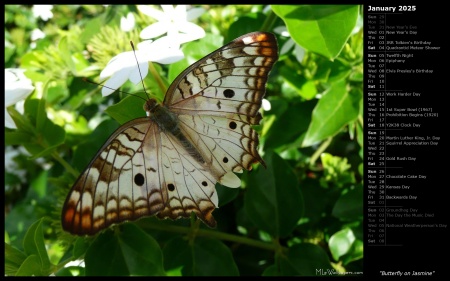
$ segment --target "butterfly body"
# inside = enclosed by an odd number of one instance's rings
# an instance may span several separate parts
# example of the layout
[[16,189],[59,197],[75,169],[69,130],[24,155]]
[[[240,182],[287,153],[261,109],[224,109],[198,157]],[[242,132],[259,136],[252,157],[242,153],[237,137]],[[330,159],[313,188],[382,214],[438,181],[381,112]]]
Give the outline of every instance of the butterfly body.
[[179,75],[170,86],[161,105],[151,98],[144,106],[148,116],[128,121],[113,133],[72,187],[63,208],[62,225],[65,230],[77,235],[94,234],[112,224],[147,216],[156,215],[160,218],[172,218],[189,217],[192,211],[211,228],[217,224],[211,213],[219,205],[215,186],[217,182],[229,187],[240,187],[240,179],[233,173],[251,169],[253,164],[258,162],[265,165],[257,150],[258,135],[251,126],[259,124],[262,117],[259,112],[268,75],[277,58],[277,45],[275,37],[271,33],[255,32],[240,37],[193,64]]

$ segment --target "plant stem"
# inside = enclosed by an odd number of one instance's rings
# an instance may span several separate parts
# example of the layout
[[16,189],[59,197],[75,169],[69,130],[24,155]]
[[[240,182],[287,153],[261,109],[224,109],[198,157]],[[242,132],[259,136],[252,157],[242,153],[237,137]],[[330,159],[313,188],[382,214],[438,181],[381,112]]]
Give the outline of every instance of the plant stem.
[[151,61],[149,61],[149,65],[150,71],[152,75],[155,79],[157,81],[159,88],[163,91],[161,92],[166,93],[167,89],[167,88],[164,82],[161,78],[160,75],[156,69]]
[[78,177],[79,173],[80,172],[78,172],[58,154],[57,151],[53,151],[51,155],[57,161],[71,174],[76,178]]
[[[196,237],[200,236],[219,239],[247,245],[271,251],[277,251],[280,247],[284,248],[276,244],[264,242],[245,237],[240,236],[206,229],[196,229]],[[189,234],[193,229],[180,226],[167,225],[159,224],[147,223],[142,221],[137,223],[143,228],[161,230],[171,232]]]
[[326,139],[315,152],[315,153],[311,156],[309,165],[312,167],[313,167],[313,165],[317,160],[319,157],[326,149],[330,144],[332,140],[331,136],[330,138]]

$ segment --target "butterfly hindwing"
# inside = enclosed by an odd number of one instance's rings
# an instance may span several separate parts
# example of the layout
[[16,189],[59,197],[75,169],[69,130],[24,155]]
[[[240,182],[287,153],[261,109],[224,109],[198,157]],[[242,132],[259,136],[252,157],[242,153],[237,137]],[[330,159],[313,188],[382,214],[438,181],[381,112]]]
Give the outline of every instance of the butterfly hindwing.
[[214,186],[216,181],[213,175],[193,158],[174,136],[161,132],[157,125],[147,118],[140,118],[129,122],[120,127],[108,140],[78,179],[71,190],[64,205],[62,223],[64,229],[74,234],[81,235],[87,234],[91,235],[115,223],[134,220],[144,216],[158,215],[158,217],[175,219],[179,217],[189,217],[192,210],[207,224],[212,227],[216,224],[211,214],[218,202]]

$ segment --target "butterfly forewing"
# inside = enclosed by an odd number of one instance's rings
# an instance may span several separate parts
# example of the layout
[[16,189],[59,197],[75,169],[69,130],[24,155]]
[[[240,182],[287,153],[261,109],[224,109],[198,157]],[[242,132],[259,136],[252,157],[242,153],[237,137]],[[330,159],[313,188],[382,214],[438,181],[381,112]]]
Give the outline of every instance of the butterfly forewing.
[[255,32],[240,37],[195,63],[177,77],[167,92],[164,103],[180,120],[180,129],[196,146],[204,158],[209,160],[209,164],[221,183],[227,185],[219,179],[231,171],[237,172],[243,169],[250,170],[253,163],[259,162],[265,165],[257,150],[259,142],[257,133],[250,126],[258,124],[261,119],[259,112],[265,92],[265,86],[269,73],[278,57],[278,48],[276,39],[272,33]]
[[[211,213],[219,205],[215,186],[216,182],[231,187],[240,187],[240,179],[232,172],[240,172],[244,169],[250,170],[253,163],[264,163],[257,150],[258,135],[251,125],[259,124],[261,117],[259,112],[269,72],[277,59],[278,46],[275,38],[271,33],[253,32],[238,38],[195,63],[178,76],[169,88],[160,110],[150,111],[150,116],[133,120],[123,125],[113,133],[72,187],[63,208],[62,223],[64,230],[77,235],[91,235],[113,224],[157,214],[158,218],[172,218],[189,217],[192,211],[211,228],[217,224]],[[154,101],[150,100],[147,108],[155,108]]]

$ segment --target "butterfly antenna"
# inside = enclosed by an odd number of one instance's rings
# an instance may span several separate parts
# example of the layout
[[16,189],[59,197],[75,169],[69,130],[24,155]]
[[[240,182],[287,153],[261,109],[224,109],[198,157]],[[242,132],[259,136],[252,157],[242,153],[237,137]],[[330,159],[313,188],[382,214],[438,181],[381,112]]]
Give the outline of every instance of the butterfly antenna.
[[150,98],[146,90],[143,80],[142,74],[140,69],[138,60],[135,52],[135,48],[133,43],[131,40],[130,43],[132,47],[134,56],[135,56],[136,61],[138,69],[140,75],[141,81],[143,88],[144,91],[147,97],[150,99]]
[[142,97],[134,94],[125,92],[120,90],[109,87],[100,83],[95,82],[88,79],[84,77],[81,79],[85,82],[99,86],[106,87],[104,88],[110,89],[114,91],[119,91],[117,92],[121,93],[134,96],[143,99],[145,101],[147,100],[143,98]]

